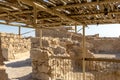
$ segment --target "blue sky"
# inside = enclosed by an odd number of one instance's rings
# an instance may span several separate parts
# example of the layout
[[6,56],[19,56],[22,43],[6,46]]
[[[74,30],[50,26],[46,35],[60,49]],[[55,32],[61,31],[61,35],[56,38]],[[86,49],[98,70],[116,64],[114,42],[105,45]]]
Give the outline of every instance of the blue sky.
[[[120,35],[120,24],[106,24],[102,25],[88,25],[88,27],[86,29],[86,35],[90,35],[99,34],[101,38],[102,37],[119,37]],[[82,32],[81,30],[80,32]],[[81,27],[80,26],[80,28],[81,28]]]
[[[0,25],[0,32],[4,32],[11,33],[18,34],[18,27],[5,25]],[[35,29],[27,28],[21,28],[21,33],[25,33],[33,30]],[[33,32],[29,33],[22,36],[35,36],[35,32]]]
[[[120,24],[105,24],[103,25],[88,25],[88,27],[86,29],[86,35],[91,35],[98,34],[99,32],[101,38],[102,37],[119,37],[120,35]],[[18,34],[18,27],[9,26],[5,25],[0,25],[0,32],[2,32],[13,33]],[[24,33],[32,30],[34,29],[28,28],[22,28],[21,31],[21,33]],[[31,32],[31,33],[24,35],[22,36],[34,36],[35,32]],[[79,25],[78,30],[81,28]],[[82,30],[79,32],[82,33]]]

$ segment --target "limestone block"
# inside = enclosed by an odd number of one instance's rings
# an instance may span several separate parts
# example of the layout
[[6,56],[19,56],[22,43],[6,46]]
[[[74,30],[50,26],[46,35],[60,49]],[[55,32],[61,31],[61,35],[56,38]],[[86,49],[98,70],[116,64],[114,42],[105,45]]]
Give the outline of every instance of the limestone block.
[[42,42],[43,47],[49,47],[49,42],[47,40],[43,39]]
[[6,33],[0,33],[0,36],[6,36]]
[[39,66],[38,67],[38,71],[42,73],[48,73],[49,69],[50,69],[49,66],[48,66],[44,64],[43,64]]
[[39,59],[43,60],[47,60],[48,58],[48,54],[50,54],[46,51],[39,49],[33,49],[30,51],[31,55],[31,59],[34,60],[39,60]]
[[[10,33],[11,34],[7,33],[2,33],[0,34],[4,36],[0,37],[1,41],[1,47],[3,50],[3,54],[6,59],[7,60],[12,59],[16,59],[12,57],[14,56],[13,55],[22,52],[20,53],[24,53],[30,50],[31,46],[30,39],[28,39],[22,38],[22,35],[20,39],[19,35]],[[24,56],[23,54],[22,56]]]
[[120,70],[117,70],[116,73],[117,76],[120,76]]
[[5,69],[0,69],[0,80],[8,80],[8,76],[5,72]]
[[4,62],[3,64],[4,59],[1,52],[2,52],[0,49],[0,80],[7,80],[8,78],[7,74],[5,73],[5,69]]
[[50,78],[48,74],[44,73],[38,73],[36,76],[37,79],[42,80],[50,80]]
[[60,55],[58,54],[62,55],[66,53],[66,49],[64,47],[58,46],[55,48],[53,48],[53,51],[55,55]]
[[58,39],[51,39],[49,42],[50,46],[56,48],[58,46],[56,45],[60,45],[57,43],[59,43]]

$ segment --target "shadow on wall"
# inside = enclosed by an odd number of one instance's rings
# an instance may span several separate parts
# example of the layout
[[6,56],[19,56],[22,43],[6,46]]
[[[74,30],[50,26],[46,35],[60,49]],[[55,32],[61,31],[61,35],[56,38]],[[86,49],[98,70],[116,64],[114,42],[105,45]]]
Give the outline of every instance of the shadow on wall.
[[6,64],[6,67],[16,67],[14,68],[18,67],[31,66],[31,59],[25,59],[27,60],[19,61],[18,61],[11,63]]

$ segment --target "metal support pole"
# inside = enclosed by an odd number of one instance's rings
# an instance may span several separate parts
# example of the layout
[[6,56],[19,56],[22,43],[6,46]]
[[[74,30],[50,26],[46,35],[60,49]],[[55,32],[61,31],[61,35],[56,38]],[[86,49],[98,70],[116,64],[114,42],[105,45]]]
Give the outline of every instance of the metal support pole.
[[85,75],[85,70],[86,66],[85,61],[86,52],[85,39],[85,25],[83,25],[83,35],[82,40],[83,38],[82,43],[82,49],[83,47],[82,51],[83,49],[82,59],[83,57],[82,62],[83,64],[82,65],[83,69],[82,67],[83,71],[83,80],[86,80]]
[[39,30],[40,34],[40,48],[42,48],[42,29]]

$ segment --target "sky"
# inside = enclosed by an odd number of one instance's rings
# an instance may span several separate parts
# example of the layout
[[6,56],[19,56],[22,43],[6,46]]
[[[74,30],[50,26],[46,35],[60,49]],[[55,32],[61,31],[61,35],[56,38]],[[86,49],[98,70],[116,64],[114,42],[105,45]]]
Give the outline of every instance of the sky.
[[[86,35],[90,35],[99,34],[100,37],[119,37],[120,35],[120,24],[106,24],[102,25],[87,25],[89,26],[85,29],[86,31]],[[79,32],[82,33],[82,30]],[[79,29],[82,27],[77,28]]]
[[[17,34],[18,34],[19,30],[19,28],[15,26],[2,25],[0,23],[0,32],[12,33]],[[31,31],[33,32],[26,34],[22,35],[23,37],[34,36],[35,36],[35,31],[33,31],[34,29],[29,28],[25,28],[21,27],[21,34]]]
[[[102,37],[119,37],[120,35],[120,24],[106,24],[102,25],[88,25],[88,27],[86,29],[86,35],[90,35],[99,34],[101,38]],[[13,33],[18,34],[18,27],[16,27],[5,25],[0,25],[0,32],[2,32]],[[24,33],[34,30],[35,29],[27,28],[21,28],[21,33]],[[23,35],[24,36],[35,36],[35,32],[33,31],[33,32]],[[78,26],[78,30],[81,29],[81,26]],[[82,33],[82,29],[81,31],[78,32]]]

